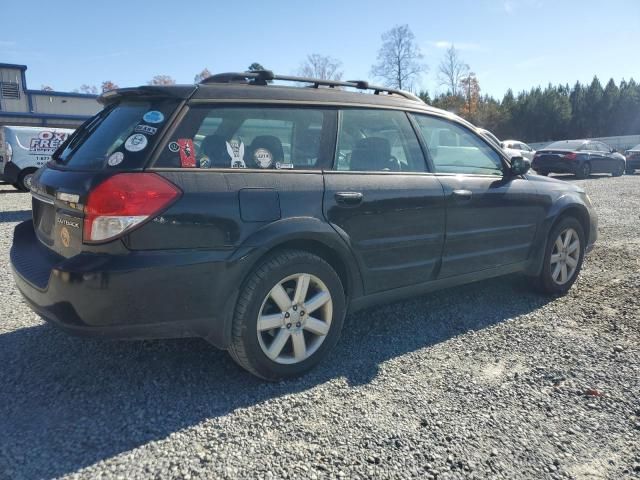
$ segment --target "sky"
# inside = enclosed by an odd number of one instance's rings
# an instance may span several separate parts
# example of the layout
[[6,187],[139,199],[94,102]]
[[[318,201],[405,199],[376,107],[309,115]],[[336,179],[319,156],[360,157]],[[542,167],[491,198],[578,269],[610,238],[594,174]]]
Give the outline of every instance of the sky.
[[1,4],[0,63],[27,64],[27,86],[34,90],[46,84],[60,91],[70,91],[86,84],[99,86],[104,80],[111,80],[121,87],[145,84],[156,74],[170,75],[179,83],[192,83],[195,75],[206,67],[212,72],[242,71],[255,61],[280,74],[296,74],[307,55],[313,53],[331,56],[342,62],[343,79],[374,79],[370,73],[382,42],[381,35],[396,25],[409,24],[428,70],[417,83],[432,95],[444,91],[437,79],[438,66],[447,48],[453,43],[461,57],[477,75],[482,92],[501,98],[509,87],[517,92],[541,85],[590,82],[595,74],[605,83],[610,78],[640,80],[640,0],[427,0],[390,0],[298,2],[290,0],[186,1],[149,0],[142,2],[115,0],[97,2],[58,0],[45,2],[22,0]]

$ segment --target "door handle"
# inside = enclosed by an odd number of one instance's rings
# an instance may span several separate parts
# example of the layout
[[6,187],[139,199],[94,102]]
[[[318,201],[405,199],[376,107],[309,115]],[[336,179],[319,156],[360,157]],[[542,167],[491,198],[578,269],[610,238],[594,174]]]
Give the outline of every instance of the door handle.
[[342,206],[351,207],[357,206],[362,202],[363,198],[363,194],[359,192],[339,192],[335,194],[335,199],[338,204]]
[[452,191],[453,195],[462,200],[470,200],[472,197],[472,191],[464,189],[457,189]]

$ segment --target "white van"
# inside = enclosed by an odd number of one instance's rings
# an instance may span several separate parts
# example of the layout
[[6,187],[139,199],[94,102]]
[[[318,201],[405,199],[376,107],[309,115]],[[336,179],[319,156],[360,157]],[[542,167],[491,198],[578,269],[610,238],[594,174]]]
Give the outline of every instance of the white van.
[[0,126],[0,179],[11,184],[19,190],[28,191],[30,187],[31,178],[37,169],[44,165],[49,161],[52,154],[67,138],[75,130],[69,129],[41,127],[26,127]]

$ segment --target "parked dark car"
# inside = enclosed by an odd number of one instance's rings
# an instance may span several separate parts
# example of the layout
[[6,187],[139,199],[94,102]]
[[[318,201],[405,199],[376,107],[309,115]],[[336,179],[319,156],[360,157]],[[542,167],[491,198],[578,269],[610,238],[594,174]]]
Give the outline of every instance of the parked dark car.
[[625,157],[609,146],[602,142],[590,140],[571,140],[555,142],[536,152],[532,162],[533,169],[539,174],[545,176],[551,173],[571,173],[582,179],[593,173],[609,173],[613,176],[622,176],[625,172]]
[[[335,82],[279,76],[266,72],[215,75],[198,85],[120,89],[103,95],[104,110],[81,126],[32,180],[33,220],[17,225],[10,254],[16,283],[35,312],[69,332],[103,337],[132,338],[200,336],[230,353],[241,366],[267,380],[302,374],[320,361],[337,342],[347,311],[514,272],[524,272],[542,292],[564,294],[577,278],[585,255],[597,238],[597,220],[586,193],[577,186],[527,173],[528,161],[507,155],[465,121],[449,113],[429,107],[411,94],[357,82]],[[278,87],[278,80],[297,81],[312,88]]]
[[631,149],[626,151],[626,174],[631,175],[635,173],[635,170],[640,170],[640,143]]

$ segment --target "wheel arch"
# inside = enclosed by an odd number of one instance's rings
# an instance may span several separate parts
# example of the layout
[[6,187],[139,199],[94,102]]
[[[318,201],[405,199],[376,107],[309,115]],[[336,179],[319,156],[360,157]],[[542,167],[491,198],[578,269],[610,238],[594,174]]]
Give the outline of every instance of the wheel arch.
[[234,283],[229,287],[230,293],[223,309],[224,315],[222,331],[211,331],[207,337],[210,342],[221,348],[227,348],[231,340],[232,319],[239,292],[252,271],[267,258],[277,252],[291,249],[306,251],[323,259],[336,271],[343,285],[347,307],[352,299],[363,295],[363,282],[357,262],[350,248],[331,226],[319,219],[302,217],[286,219],[273,222],[260,229],[244,241],[229,260],[241,267],[230,282]]
[[583,232],[585,236],[585,247],[589,244],[590,238],[591,221],[589,212],[586,206],[582,204],[579,200],[571,196],[566,195],[559,198],[545,219],[537,242],[540,246],[533,257],[532,263],[526,272],[529,275],[538,275],[542,269],[544,257],[549,239],[549,235],[551,231],[563,218],[570,217],[576,218],[583,228]]

